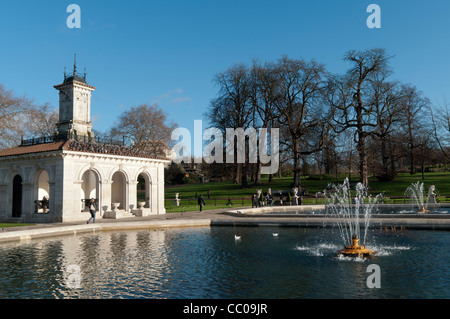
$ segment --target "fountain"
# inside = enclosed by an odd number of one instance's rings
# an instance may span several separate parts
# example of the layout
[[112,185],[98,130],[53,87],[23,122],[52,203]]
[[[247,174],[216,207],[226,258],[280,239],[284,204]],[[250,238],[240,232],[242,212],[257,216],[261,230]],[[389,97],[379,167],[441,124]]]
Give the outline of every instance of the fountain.
[[357,235],[353,235],[352,238],[352,244],[347,246],[346,245],[344,249],[338,251],[339,253],[345,256],[358,257],[365,257],[370,256],[374,254],[373,250],[366,249],[364,245],[359,245],[359,239],[355,236]]
[[405,192],[405,196],[409,196],[414,204],[418,206],[417,213],[431,213],[428,209],[428,204],[436,204],[436,189],[434,185],[431,185],[429,188],[427,197],[425,202],[424,197],[424,186],[423,182],[416,182],[418,183],[413,183],[407,188]]
[[[338,251],[341,255],[353,257],[364,257],[373,255],[376,252],[365,248],[365,244],[372,211],[380,195],[373,198],[368,194],[366,187],[360,183],[356,184],[355,196],[352,196],[352,191],[347,177],[342,185],[332,185],[330,190],[324,192],[329,201],[327,208],[327,214],[329,211],[331,215],[336,218],[338,227],[344,244],[344,249]],[[363,245],[358,245],[361,237],[363,241]],[[363,220],[359,221],[362,216]]]

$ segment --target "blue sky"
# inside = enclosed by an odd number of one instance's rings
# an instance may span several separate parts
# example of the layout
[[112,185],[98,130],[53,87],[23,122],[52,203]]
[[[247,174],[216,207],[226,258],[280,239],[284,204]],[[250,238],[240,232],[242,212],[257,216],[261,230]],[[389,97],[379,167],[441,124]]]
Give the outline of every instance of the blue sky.
[[[62,82],[64,66],[71,69],[75,52],[79,70],[87,67],[87,82],[97,88],[92,97],[92,119],[97,130],[108,130],[123,110],[141,104],[158,102],[172,121],[193,131],[194,120],[202,119],[210,101],[218,92],[212,81],[214,75],[237,63],[249,63],[255,58],[264,61],[273,61],[285,54],[293,58],[314,59],[326,65],[330,72],[344,72],[347,68],[342,58],[346,51],[382,47],[395,57],[392,61],[395,79],[414,84],[435,103],[442,103],[445,96],[449,97],[450,81],[450,1],[396,0],[385,1],[377,0],[318,0],[314,1],[220,0],[93,1],[71,0],[10,1],[0,0],[0,83],[20,95],[25,94],[37,103],[48,102],[58,107],[58,93],[52,86]],[[366,7],[373,2],[381,7],[382,29],[368,29]],[[81,29],[69,29],[66,24],[67,16],[66,8],[71,2],[81,7]]]

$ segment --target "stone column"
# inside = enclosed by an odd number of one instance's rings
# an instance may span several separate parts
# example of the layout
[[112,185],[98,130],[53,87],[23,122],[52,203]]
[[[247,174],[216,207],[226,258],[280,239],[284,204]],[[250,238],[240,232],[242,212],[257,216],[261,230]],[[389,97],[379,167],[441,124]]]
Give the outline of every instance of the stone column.
[[30,182],[22,182],[22,206],[21,219],[25,221],[27,220],[31,220],[32,217],[34,212],[34,201],[33,192],[34,184]]
[[151,209],[151,213],[154,214],[158,214],[158,205],[157,207],[158,199],[158,185],[156,181],[153,181],[150,185],[149,204],[149,208]]
[[157,182],[158,188],[157,193],[158,191],[157,209],[157,213],[160,214],[164,214],[166,213],[164,205],[164,194],[165,196],[164,187],[164,167],[162,164],[158,166],[158,175],[157,173],[158,178]]
[[57,188],[55,186],[56,182],[54,181],[49,181],[49,208],[48,206],[49,212],[49,216],[52,221],[62,221],[62,217],[56,208],[57,206],[57,202],[61,201],[61,199],[57,198],[55,189]]
[[0,218],[4,218],[5,219],[9,217],[8,212],[10,210],[12,205],[8,191],[8,187],[11,185],[5,184],[0,184],[0,202],[3,203],[0,207]]
[[128,206],[126,209],[127,211],[131,211],[132,210],[137,209],[137,189],[138,181],[136,180],[134,181],[130,181],[126,182],[128,183],[127,187],[128,191],[126,195],[128,198],[127,203],[128,201]]
[[101,188],[101,192],[99,192],[100,196],[99,201],[99,210],[101,210],[102,217],[104,213],[111,210],[111,196],[112,182],[110,181],[102,181],[101,183],[100,181]]
[[63,215],[65,219],[70,220],[77,218],[77,214],[80,215],[83,207],[83,203],[81,200],[81,189],[83,181],[78,179],[77,181],[73,181],[71,189],[64,190],[64,196],[63,200],[64,204],[64,210]]

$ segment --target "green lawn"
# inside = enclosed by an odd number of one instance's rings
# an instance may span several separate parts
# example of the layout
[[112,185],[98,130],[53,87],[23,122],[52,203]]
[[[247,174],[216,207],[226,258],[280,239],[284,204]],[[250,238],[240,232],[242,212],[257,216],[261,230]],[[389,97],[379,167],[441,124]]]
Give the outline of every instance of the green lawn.
[[[273,182],[269,184],[267,178],[263,178],[261,186],[255,186],[251,184],[249,188],[242,189],[240,184],[234,184],[230,181],[224,182],[215,182],[200,184],[190,184],[166,187],[165,192],[165,196],[166,200],[165,205],[167,212],[195,211],[199,209],[194,197],[203,194],[206,202],[205,210],[221,208],[227,208],[228,197],[232,199],[233,207],[246,206],[251,206],[250,196],[258,189],[262,189],[264,193],[271,187],[273,195],[280,190],[287,191],[291,189],[292,177],[285,177],[283,178],[275,178]],[[404,196],[405,191],[408,186],[419,181],[424,183],[424,188],[427,192],[429,185],[435,185],[440,202],[450,202],[450,198],[446,200],[445,196],[450,196],[450,173],[425,173],[425,180],[422,181],[421,174],[410,175],[409,173],[400,173],[393,182],[379,182],[374,178],[369,180],[371,194],[376,195],[382,192],[387,199],[388,197]],[[304,198],[304,204],[316,204],[314,193],[323,191],[329,183],[343,183],[344,176],[340,180],[330,179],[315,179],[301,178],[301,185],[306,188],[308,194],[313,196]],[[179,197],[181,200],[181,204],[178,208],[174,205],[175,193],[179,193]],[[358,180],[355,175],[351,181],[353,186]],[[208,189],[210,190],[210,199],[206,198]],[[395,202],[403,202],[399,198]],[[394,199],[388,200],[388,202],[394,202]],[[319,203],[324,203],[324,200],[319,200]]]
[[0,228],[14,227],[23,226],[31,226],[35,224],[23,223],[0,223]]
[[408,186],[409,186],[413,183],[420,182],[424,182],[424,189],[428,190],[429,185],[435,185],[439,196],[450,196],[450,173],[442,173],[444,172],[435,173],[431,172],[425,174],[425,180],[421,180],[421,174],[411,175],[408,173],[403,173],[399,174],[393,182],[388,183],[384,183],[376,181],[375,179],[370,181],[369,184],[373,193],[378,193],[383,192],[390,196],[402,196]]

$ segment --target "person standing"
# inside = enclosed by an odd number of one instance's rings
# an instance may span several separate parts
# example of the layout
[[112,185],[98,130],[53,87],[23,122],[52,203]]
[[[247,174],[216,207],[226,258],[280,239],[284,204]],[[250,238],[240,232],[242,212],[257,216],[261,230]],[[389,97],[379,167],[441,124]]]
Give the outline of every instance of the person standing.
[[205,204],[205,201],[202,194],[198,197],[198,201],[200,212],[202,212],[202,208]]
[[95,199],[93,198],[92,197],[89,203],[89,209],[91,216],[87,222],[88,225],[90,221],[93,220],[93,223],[95,223],[96,212],[96,208]]
[[257,199],[257,195],[255,194],[253,194],[252,197],[252,208],[257,207],[258,207]]

